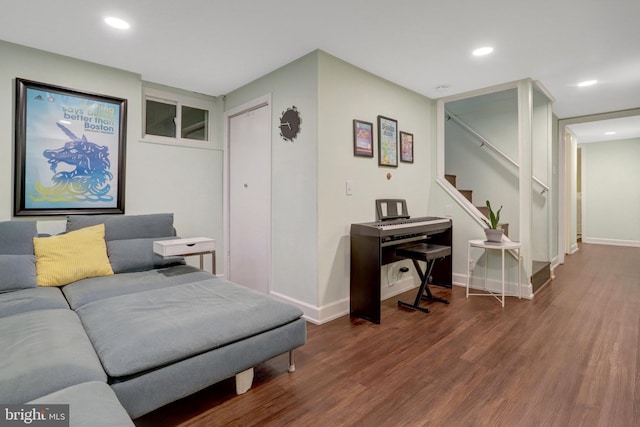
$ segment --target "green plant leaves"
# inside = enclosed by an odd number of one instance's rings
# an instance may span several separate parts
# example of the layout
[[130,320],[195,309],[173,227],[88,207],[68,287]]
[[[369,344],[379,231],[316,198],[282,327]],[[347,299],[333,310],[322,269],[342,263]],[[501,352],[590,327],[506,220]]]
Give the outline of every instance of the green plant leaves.
[[490,223],[489,223],[485,221],[490,228],[495,229],[496,229],[499,223],[501,210],[502,210],[503,206],[501,205],[497,212],[494,212],[492,208],[489,200],[486,200],[486,205],[489,210],[489,215]]

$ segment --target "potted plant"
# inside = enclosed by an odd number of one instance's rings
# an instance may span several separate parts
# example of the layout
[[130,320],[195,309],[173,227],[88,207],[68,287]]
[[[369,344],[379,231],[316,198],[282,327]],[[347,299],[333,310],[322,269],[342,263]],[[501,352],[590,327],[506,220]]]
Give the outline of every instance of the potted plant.
[[489,211],[489,218],[490,222],[483,218],[483,220],[488,227],[485,230],[487,241],[492,242],[501,242],[502,240],[503,230],[498,228],[499,226],[500,214],[503,206],[501,205],[497,212],[494,212],[492,208],[489,200],[487,200],[486,205]]

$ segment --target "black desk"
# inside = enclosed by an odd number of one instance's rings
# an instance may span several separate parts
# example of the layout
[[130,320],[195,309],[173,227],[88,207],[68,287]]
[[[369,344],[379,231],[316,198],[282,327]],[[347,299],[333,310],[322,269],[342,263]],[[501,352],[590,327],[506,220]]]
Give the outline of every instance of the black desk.
[[[397,220],[357,224],[351,224],[350,240],[351,244],[350,299],[350,314],[380,324],[381,279],[381,266],[405,259],[396,255],[396,249],[425,242],[452,247],[452,224],[450,218],[425,217],[408,220]],[[449,256],[437,262],[432,271],[430,284],[452,288],[452,257]]]

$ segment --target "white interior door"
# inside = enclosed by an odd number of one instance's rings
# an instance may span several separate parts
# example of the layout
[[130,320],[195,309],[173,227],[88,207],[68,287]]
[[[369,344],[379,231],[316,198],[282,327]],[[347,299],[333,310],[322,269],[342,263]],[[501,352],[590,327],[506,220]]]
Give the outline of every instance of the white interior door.
[[229,118],[229,269],[228,276],[230,280],[263,293],[268,293],[270,274],[270,225],[271,139],[271,107],[267,105]]

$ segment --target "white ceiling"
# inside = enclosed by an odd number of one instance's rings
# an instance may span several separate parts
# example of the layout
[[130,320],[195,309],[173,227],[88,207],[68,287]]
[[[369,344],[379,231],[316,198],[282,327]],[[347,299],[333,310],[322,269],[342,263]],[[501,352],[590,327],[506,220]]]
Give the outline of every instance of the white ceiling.
[[[578,144],[618,140],[636,138],[640,138],[640,116],[627,117],[582,123],[569,125],[568,128],[573,132],[576,137]],[[615,134],[607,134],[611,132],[615,132]]]
[[[138,73],[145,80],[215,96],[225,94],[316,49],[321,49],[348,62],[430,98],[437,98],[525,78],[539,80],[555,98],[554,112],[562,118],[640,107],[640,0],[634,0],[460,0],[456,1],[414,0],[190,0],[57,0],[14,0],[0,5],[0,39]],[[106,27],[101,20],[109,14],[129,20],[133,28],[125,32]],[[482,45],[494,45],[494,53],[485,57],[472,57],[471,50]],[[586,88],[577,88],[576,83],[595,78],[600,84]],[[435,90],[442,85],[448,86],[447,90]]]

